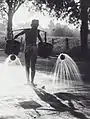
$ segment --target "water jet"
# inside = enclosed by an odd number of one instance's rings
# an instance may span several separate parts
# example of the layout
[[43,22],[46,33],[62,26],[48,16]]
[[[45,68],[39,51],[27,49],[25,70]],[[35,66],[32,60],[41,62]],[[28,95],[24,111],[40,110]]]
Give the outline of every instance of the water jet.
[[61,53],[58,57],[55,65],[54,76],[54,83],[59,83],[57,84],[61,83],[63,85],[67,84],[65,85],[69,87],[70,86],[72,86],[73,87],[79,85],[83,85],[83,84],[80,73],[79,69],[77,65],[73,59],[68,55],[64,53]]
[[5,60],[2,66],[0,74],[0,88],[2,85],[2,90],[4,87],[4,90],[8,90],[5,92],[9,92],[7,91],[9,90],[13,87],[22,85],[26,83],[26,79],[25,72],[24,68],[19,58],[14,54],[10,54]]

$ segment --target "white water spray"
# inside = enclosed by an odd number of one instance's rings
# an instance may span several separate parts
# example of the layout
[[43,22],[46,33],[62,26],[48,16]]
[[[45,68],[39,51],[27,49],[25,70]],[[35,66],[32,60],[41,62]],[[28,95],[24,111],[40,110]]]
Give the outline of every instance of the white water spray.
[[83,85],[83,82],[82,82],[80,73],[78,68],[76,64],[72,58],[66,54],[63,53],[59,55],[56,62],[54,74],[54,83],[60,83],[65,85],[65,83],[68,87],[69,86]]
[[10,92],[8,90],[12,91],[10,89],[15,87],[16,86],[24,85],[26,83],[26,79],[24,67],[22,65],[20,60],[16,55],[12,54],[8,56],[2,66],[0,73],[0,89],[3,88],[1,89]]

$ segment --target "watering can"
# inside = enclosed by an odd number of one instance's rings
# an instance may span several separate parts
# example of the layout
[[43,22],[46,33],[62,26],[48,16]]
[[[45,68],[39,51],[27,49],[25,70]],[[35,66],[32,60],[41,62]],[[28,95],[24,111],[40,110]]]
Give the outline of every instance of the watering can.
[[20,51],[20,42],[15,40],[7,40],[6,42],[5,53],[8,55],[13,54],[18,55]]
[[52,53],[53,45],[47,42],[47,40],[46,35],[47,37],[46,31],[45,34],[44,41],[45,39],[44,43],[40,42],[38,44],[38,55],[43,58],[47,58],[52,55]]

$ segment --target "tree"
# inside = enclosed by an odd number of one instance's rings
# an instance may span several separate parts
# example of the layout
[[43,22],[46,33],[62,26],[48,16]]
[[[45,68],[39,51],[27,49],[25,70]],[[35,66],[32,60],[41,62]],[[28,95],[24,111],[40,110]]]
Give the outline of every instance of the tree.
[[14,13],[17,11],[21,4],[25,2],[25,0],[0,0],[0,10],[3,15],[5,15],[6,13],[7,17],[7,39],[12,40],[13,35],[12,30],[12,21]]
[[81,24],[81,31],[80,29],[81,33],[80,31],[81,35],[81,50],[82,52],[86,52],[88,48],[87,39],[88,41],[88,23],[90,19],[88,19],[88,18],[90,11],[89,6],[90,8],[90,0],[77,0],[79,1],[73,0],[34,0],[36,1],[36,5],[34,2],[34,4],[40,8],[40,11],[42,7],[43,9],[43,4],[47,5],[46,6],[46,10],[47,10],[51,13],[58,18],[59,18],[63,19],[67,17],[69,18],[68,22],[71,23],[75,24],[73,25]]
[[[53,20],[51,20],[48,26],[49,27],[48,30],[51,36],[57,36],[66,37],[64,36],[68,37],[72,37],[79,36],[76,30],[73,29],[73,30],[68,27],[67,25],[63,25],[59,23],[55,24],[54,25]],[[78,30],[78,32],[79,32],[79,31]]]
[[88,48],[88,19],[89,21],[88,16],[89,16],[88,7],[89,7],[88,4],[90,4],[90,1],[86,0],[87,1],[81,0],[80,0],[81,14],[81,29],[80,33],[81,39],[81,49],[83,53],[86,53]]

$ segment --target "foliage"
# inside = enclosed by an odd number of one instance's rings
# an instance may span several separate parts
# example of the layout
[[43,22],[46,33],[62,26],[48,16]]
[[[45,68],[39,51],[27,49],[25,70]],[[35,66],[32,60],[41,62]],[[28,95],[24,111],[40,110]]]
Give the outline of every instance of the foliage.
[[55,25],[51,19],[49,26],[48,24],[49,28],[48,30],[49,34],[50,35],[55,36],[59,36],[63,37],[61,36],[66,37],[64,36],[69,37],[74,37],[77,36],[75,37],[79,36],[79,30],[74,29],[76,30],[72,29],[70,29],[67,25],[63,25],[59,23],[56,24]]
[[25,0],[1,0],[0,3],[0,11],[3,15],[7,14],[8,15],[10,10],[12,10],[13,15],[18,9],[21,4],[25,2]]
[[52,15],[55,17],[57,17],[57,20],[59,18],[63,19],[67,17],[68,18],[69,18],[68,22],[71,23],[73,23],[75,25],[80,23],[80,1],[76,2],[74,1],[76,0],[34,0],[33,4],[38,7],[41,11],[46,10]]
[[87,52],[88,48],[88,41],[87,43],[88,35],[88,25],[90,24],[88,24],[90,21],[89,22],[90,18],[90,0],[34,0],[36,1],[36,5],[41,9],[43,8],[43,4],[47,5],[46,6],[46,9],[49,8],[49,13],[53,13],[55,17],[56,16],[58,18],[65,19],[63,18],[68,18],[68,22],[71,23],[73,23],[75,25],[79,25],[81,24],[80,32],[81,46],[81,51],[85,53],[84,54]]
[[26,1],[24,0],[2,0],[0,6],[0,10],[2,14],[2,16],[7,16],[7,39],[12,40],[13,39],[12,26],[12,21],[14,13],[17,11],[21,4],[22,4]]

